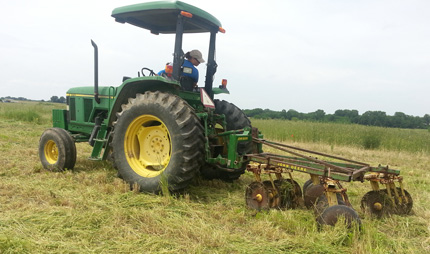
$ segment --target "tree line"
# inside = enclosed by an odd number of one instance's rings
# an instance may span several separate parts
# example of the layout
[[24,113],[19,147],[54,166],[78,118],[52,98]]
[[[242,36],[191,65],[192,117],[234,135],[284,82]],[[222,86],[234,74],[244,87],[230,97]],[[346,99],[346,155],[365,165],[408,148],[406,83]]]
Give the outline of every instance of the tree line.
[[66,98],[63,96],[60,97],[56,96],[51,96],[50,101],[53,102],[62,103],[66,103]]
[[298,120],[310,121],[327,122],[348,123],[374,126],[400,128],[421,129],[428,129],[430,126],[430,115],[426,113],[423,117],[407,115],[401,112],[396,112],[393,116],[389,115],[382,111],[367,111],[361,115],[357,110],[350,110],[346,109],[340,110],[336,110],[334,114],[327,114],[322,110],[320,109],[314,112],[306,113],[301,113],[292,109],[289,110],[275,111],[268,109],[255,108],[257,109],[246,109],[242,111],[249,117],[261,119],[275,119]]
[[15,97],[7,96],[5,97],[1,97],[0,100],[4,101],[13,100],[19,100],[26,101],[30,101],[29,99],[22,97]]
[[[4,101],[9,100],[27,101],[33,101],[33,100],[25,98],[26,97],[15,97],[7,96],[5,97],[1,97],[0,100]],[[50,102],[65,103],[66,103],[66,98],[63,96],[60,97],[56,96],[52,96],[51,95]],[[44,102],[43,98],[41,101]]]

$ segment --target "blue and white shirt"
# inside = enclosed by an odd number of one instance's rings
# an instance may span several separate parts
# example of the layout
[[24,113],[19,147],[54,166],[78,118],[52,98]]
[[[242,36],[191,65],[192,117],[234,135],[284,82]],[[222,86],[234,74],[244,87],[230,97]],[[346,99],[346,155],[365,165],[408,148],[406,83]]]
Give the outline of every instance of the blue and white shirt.
[[191,77],[197,84],[199,77],[199,73],[198,71],[191,62],[185,59],[183,65],[183,76],[186,76]]

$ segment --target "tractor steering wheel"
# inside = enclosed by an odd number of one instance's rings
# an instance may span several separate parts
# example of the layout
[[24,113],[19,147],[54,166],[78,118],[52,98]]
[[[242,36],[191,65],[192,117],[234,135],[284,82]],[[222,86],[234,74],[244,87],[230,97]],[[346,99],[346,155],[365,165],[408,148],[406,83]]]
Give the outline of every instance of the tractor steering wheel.
[[144,70],[150,71],[149,72],[149,76],[156,76],[155,72],[152,70],[148,68],[145,67],[141,69],[142,76],[147,76],[144,74]]

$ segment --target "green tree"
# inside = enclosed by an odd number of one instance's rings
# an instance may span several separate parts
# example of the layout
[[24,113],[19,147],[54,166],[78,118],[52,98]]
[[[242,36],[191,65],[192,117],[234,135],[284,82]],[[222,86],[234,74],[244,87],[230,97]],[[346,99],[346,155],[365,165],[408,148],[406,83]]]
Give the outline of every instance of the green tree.
[[351,110],[345,109],[343,110],[336,110],[334,115],[342,118],[343,119],[348,119],[347,121],[351,123],[358,123],[360,117],[358,111],[356,110]]
[[59,99],[58,96],[52,96],[50,99],[51,102],[58,102]]
[[318,110],[314,112],[315,116],[315,119],[318,121],[322,121],[324,118],[326,114],[324,111],[325,110],[318,109]]
[[425,125],[424,128],[425,128],[429,127],[430,123],[430,116],[429,114],[425,114],[423,117],[423,124]]
[[292,120],[290,119],[294,118],[299,118],[299,112],[295,110],[291,109],[287,111],[286,114],[286,119]]
[[366,111],[361,117],[359,123],[364,125],[379,126],[386,126],[387,121],[387,117],[386,112],[380,111]]

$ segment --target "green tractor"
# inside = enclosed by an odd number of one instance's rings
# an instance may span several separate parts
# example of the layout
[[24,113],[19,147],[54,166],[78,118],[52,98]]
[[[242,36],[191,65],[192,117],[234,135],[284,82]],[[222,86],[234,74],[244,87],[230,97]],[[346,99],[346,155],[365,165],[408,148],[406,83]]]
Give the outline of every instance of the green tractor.
[[[117,87],[98,87],[98,46],[92,41],[95,54],[95,78],[94,87],[78,87],[67,90],[67,110],[53,109],[53,127],[45,131],[40,138],[39,156],[44,168],[51,170],[73,169],[76,161],[76,142],[87,142],[93,147],[90,160],[112,160],[119,176],[131,186],[145,192],[159,193],[166,181],[169,191],[177,191],[186,187],[197,173],[201,173],[205,178],[231,180],[237,179],[247,170],[255,175],[255,181],[249,184],[245,193],[246,206],[258,210],[266,209],[293,208],[304,206],[314,209],[318,224],[335,225],[341,216],[350,227],[353,222],[360,224],[360,218],[349,201],[346,190],[340,182],[369,181],[371,189],[361,200],[361,207],[364,212],[380,217],[391,214],[410,214],[413,204],[412,196],[404,189],[403,178],[398,170],[382,166],[373,167],[369,164],[262,139],[257,129],[251,127],[250,121],[240,109],[231,103],[214,99],[214,94],[229,93],[224,84],[213,89],[213,81],[217,66],[215,59],[215,45],[216,33],[224,31],[216,18],[199,8],[177,1],[160,1],[127,6],[114,9],[112,15],[119,23],[129,23],[155,33],[176,34],[171,77],[158,76],[151,69],[143,68],[137,78],[124,77],[121,85]],[[186,76],[182,46],[182,41],[184,33],[205,33],[210,33],[206,78],[203,88],[194,87]],[[293,172],[308,174],[310,178],[302,187],[293,178]],[[263,145],[281,153],[277,154],[261,152]]]
[[[236,106],[224,100],[214,100],[214,94],[229,93],[225,85],[213,88],[214,75],[217,69],[215,58],[216,33],[225,32],[217,18],[196,7],[179,1],[157,1],[120,7],[113,10],[112,15],[118,23],[127,23],[149,30],[154,34],[175,34],[172,77],[158,76],[150,68],[143,68],[137,78],[124,77],[121,85],[117,87],[98,87],[98,46],[91,40],[94,49],[95,77],[94,87],[75,87],[67,91],[67,110],[57,109],[53,110],[53,128],[47,129],[40,138],[39,156],[44,168],[51,170],[74,169],[77,154],[75,142],[87,142],[93,147],[90,159],[95,160],[111,159],[121,178],[132,186],[137,186],[140,191],[158,193],[161,189],[161,181],[163,177],[167,180],[169,190],[176,191],[185,188],[196,174],[200,173],[207,178],[231,180],[237,179],[244,173],[248,160],[243,155],[261,147],[253,146],[251,123],[244,113]],[[203,88],[193,87],[187,77],[183,75],[184,53],[182,49],[183,35],[188,33],[210,33],[206,77]]]

